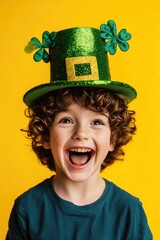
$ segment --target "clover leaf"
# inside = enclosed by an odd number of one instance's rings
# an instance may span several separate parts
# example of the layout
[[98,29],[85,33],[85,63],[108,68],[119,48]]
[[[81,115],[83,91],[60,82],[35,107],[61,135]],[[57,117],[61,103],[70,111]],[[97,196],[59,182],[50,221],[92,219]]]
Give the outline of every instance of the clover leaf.
[[54,47],[55,43],[56,32],[49,33],[48,31],[44,31],[42,35],[42,43],[35,37],[34,36],[25,48],[25,52],[28,53],[30,53],[37,49],[39,49],[34,55],[33,57],[36,62],[38,62],[43,59],[44,62],[48,63],[50,59],[49,54],[46,50],[45,48],[47,48]]
[[131,39],[131,34],[126,31],[126,29],[122,29],[117,35],[117,31],[115,22],[112,20],[110,20],[106,23],[108,24],[103,24],[100,26],[101,34],[102,39],[108,40],[110,41],[105,42],[105,46],[104,47],[106,52],[110,52],[111,55],[115,54],[117,49],[117,44],[122,51],[127,51],[129,49],[129,45],[127,41]]

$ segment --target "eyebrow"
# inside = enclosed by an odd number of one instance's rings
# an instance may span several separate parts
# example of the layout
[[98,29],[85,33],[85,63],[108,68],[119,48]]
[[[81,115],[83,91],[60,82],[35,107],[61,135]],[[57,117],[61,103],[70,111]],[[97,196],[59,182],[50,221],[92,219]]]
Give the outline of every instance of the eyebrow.
[[109,114],[107,113],[100,112],[96,112],[96,113],[100,113],[98,114],[104,116],[107,118],[109,118]]
[[[107,112],[103,112],[91,110],[87,108],[86,109],[90,111],[98,114],[107,118],[108,120],[109,118],[109,113]],[[57,112],[56,116],[58,113],[68,113],[72,114],[72,110],[70,109],[69,108],[69,107],[65,109],[58,112]]]

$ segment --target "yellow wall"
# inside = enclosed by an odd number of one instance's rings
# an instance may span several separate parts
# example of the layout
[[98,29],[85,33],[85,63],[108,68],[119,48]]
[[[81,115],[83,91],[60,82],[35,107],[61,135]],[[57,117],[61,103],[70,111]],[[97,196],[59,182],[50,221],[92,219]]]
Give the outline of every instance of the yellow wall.
[[26,1],[22,0],[6,0],[1,2],[0,11],[0,32],[1,36],[0,63],[1,71],[0,108],[1,120],[0,129],[1,135],[0,146],[1,150],[0,185],[0,239],[4,239],[9,215],[14,199],[21,193],[30,187],[52,174],[49,170],[37,163],[37,159],[30,149],[29,143],[20,129],[26,127],[27,121],[23,114],[25,107],[22,101],[22,96],[25,91],[34,86],[49,80],[49,64],[32,62],[32,56],[24,53],[23,48],[32,36],[36,36],[41,39],[41,33],[45,30],[52,31],[56,31],[70,27],[79,26],[90,26],[99,28],[100,23],[105,23],[110,19],[115,20],[119,30],[124,27],[133,34],[130,43],[130,50],[125,53],[119,51],[115,56],[109,56],[110,62],[110,66],[113,80],[125,81],[135,86],[138,92],[138,96],[137,100],[130,104],[130,108],[134,108],[137,112],[137,119],[138,131],[133,141],[126,148],[126,157],[124,162],[118,163],[107,169],[103,174],[104,176],[141,199],[148,217],[149,222],[156,240],[160,239],[160,173],[159,141],[160,129],[160,109],[159,105],[160,93],[160,72],[159,68],[160,44],[160,16],[159,18],[160,5],[159,1],[153,0],[151,2],[144,0],[136,0],[132,1],[124,0],[119,1],[117,0],[111,1],[103,0],[99,1],[87,0],[76,1],[30,0]]

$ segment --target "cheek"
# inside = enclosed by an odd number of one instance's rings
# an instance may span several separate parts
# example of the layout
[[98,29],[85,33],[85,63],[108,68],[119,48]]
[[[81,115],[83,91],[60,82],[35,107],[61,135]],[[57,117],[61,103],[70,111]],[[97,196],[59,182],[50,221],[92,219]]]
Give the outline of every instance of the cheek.
[[55,132],[50,138],[50,144],[52,149],[53,146],[53,148],[58,146],[62,144],[61,143],[63,139],[59,134]]
[[63,130],[59,131],[61,130],[54,130],[51,132],[50,139],[50,144],[52,149],[57,149],[57,150],[64,147],[64,145],[66,141],[66,135]]

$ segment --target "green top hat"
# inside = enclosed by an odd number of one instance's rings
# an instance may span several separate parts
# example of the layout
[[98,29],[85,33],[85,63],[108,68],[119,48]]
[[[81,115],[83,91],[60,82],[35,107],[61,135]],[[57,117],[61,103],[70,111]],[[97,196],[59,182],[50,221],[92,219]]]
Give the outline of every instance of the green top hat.
[[[127,51],[129,47],[128,41],[132,36],[124,28],[117,34],[116,26],[114,21],[110,20],[107,24],[103,24],[100,26],[100,30],[94,28],[84,27],[78,27],[50,33],[46,31],[42,36],[42,44],[37,38],[33,37],[24,50],[28,53],[32,52],[34,50],[39,49],[34,55],[34,60],[38,62],[42,59],[46,63],[50,61],[51,73],[50,83],[42,84],[33,88],[26,92],[23,99],[26,105],[30,106],[41,97],[52,91],[65,88],[78,87],[96,87],[109,89],[126,96],[129,102],[136,98],[136,90],[128,84],[111,80],[109,68],[107,52],[113,55],[116,52],[117,44],[122,51]],[[48,53],[45,48],[50,48]]]

